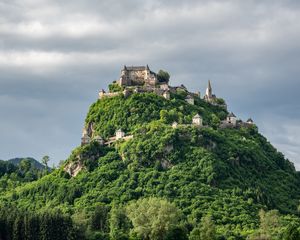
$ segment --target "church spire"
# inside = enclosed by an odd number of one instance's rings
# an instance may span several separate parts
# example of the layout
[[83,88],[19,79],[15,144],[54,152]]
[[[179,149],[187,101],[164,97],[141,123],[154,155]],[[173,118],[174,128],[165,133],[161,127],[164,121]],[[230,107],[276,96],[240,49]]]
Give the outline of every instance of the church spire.
[[206,95],[208,99],[212,98],[212,89],[210,80],[208,80],[208,86],[206,90]]

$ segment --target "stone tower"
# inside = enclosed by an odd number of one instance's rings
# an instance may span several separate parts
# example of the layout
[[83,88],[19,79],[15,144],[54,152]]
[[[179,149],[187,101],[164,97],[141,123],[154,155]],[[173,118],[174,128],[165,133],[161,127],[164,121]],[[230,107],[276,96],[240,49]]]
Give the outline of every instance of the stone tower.
[[212,97],[212,89],[210,79],[208,82],[208,86],[206,90],[206,97],[209,99],[213,98]]
[[211,81],[209,79],[208,84],[208,86],[206,90],[206,93],[204,97],[204,100],[211,103],[215,103],[216,101],[216,96],[213,94],[211,85]]

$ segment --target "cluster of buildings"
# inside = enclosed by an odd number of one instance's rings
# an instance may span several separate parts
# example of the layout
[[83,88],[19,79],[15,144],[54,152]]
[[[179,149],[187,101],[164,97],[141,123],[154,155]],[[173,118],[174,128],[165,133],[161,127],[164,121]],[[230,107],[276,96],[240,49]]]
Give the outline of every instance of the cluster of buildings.
[[118,129],[115,134],[115,136],[109,138],[105,141],[102,137],[98,135],[93,136],[88,135],[88,134],[85,127],[83,130],[81,141],[81,144],[82,146],[90,143],[94,141],[94,142],[98,142],[101,146],[107,145],[109,146],[116,141],[122,139],[126,141],[132,139],[133,137],[133,135],[127,135],[127,137],[125,133],[122,129]]
[[[179,90],[183,91],[188,92],[187,88],[183,85],[178,86],[174,87],[169,85],[167,80],[159,80],[158,76],[155,72],[151,71],[148,65],[144,66],[126,66],[121,70],[121,74],[120,78],[117,83],[123,90],[119,92],[107,92],[103,89],[99,91],[99,99],[106,97],[113,97],[122,94],[127,97],[134,93],[147,93],[151,92],[163,97],[168,100],[170,99],[171,93],[175,93]],[[186,100],[192,104],[193,104],[195,98],[200,98],[200,93],[189,93]]]
[[[107,93],[102,89],[99,93],[99,99],[107,97],[114,97],[122,94],[127,97],[134,93],[142,93],[151,92],[163,97],[169,101],[171,97],[171,93],[176,93],[180,90],[187,93],[185,101],[194,106],[196,98],[201,98],[200,92],[196,93],[189,92],[184,85],[173,87],[168,84],[168,80],[160,80],[155,72],[151,71],[148,65],[145,66],[132,66],[130,67],[126,66],[122,69],[120,78],[117,84],[121,87],[122,91],[118,92],[111,92]],[[93,141],[97,142],[101,145],[108,145],[120,139],[128,140],[134,137],[132,135],[126,136],[122,129],[117,130],[114,136],[105,141],[101,136],[95,135],[92,122],[86,127],[84,128],[80,144],[85,145]],[[253,125],[253,120],[249,119],[245,122],[238,120],[236,116],[232,113],[230,113],[225,120],[220,123],[220,128],[225,128],[248,127]],[[209,80],[208,85],[203,100],[211,104],[227,108],[226,104],[220,104],[215,94],[213,94],[211,83]],[[203,127],[203,119],[198,113],[193,117],[192,122],[189,126]],[[172,125],[173,128],[180,126],[176,121]]]

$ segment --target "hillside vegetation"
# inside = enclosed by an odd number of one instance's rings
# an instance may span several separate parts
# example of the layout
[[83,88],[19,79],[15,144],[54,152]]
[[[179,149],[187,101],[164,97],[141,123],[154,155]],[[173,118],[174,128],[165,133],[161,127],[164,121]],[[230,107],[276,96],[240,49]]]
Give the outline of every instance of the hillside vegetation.
[[[0,239],[19,239],[19,235],[34,236],[38,239],[266,239],[298,239],[300,222],[298,211],[300,188],[299,174],[291,163],[260,134],[256,126],[224,129],[219,128],[220,121],[225,119],[228,113],[224,108],[211,105],[200,99],[195,99],[195,105],[191,105],[184,101],[186,92],[180,92],[171,95],[171,101],[151,93],[134,94],[126,98],[122,95],[111,98],[104,98],[92,104],[86,118],[86,124],[93,122],[96,133],[107,139],[115,134],[116,130],[120,128],[135,137],[128,141],[119,140],[110,146],[101,146],[96,142],[76,148],[67,160],[66,164],[80,162],[84,167],[76,177],[72,177],[61,168],[56,170],[40,179],[15,188],[3,191],[0,198]],[[202,116],[205,127],[199,128],[191,125],[192,117],[197,113]],[[65,226],[54,234],[46,226],[55,223]],[[170,125],[175,121],[180,124],[176,129]]]

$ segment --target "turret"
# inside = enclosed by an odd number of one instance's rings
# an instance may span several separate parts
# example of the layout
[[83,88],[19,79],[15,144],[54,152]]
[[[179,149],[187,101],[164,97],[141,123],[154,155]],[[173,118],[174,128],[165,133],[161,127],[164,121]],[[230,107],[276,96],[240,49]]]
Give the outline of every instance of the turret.
[[234,126],[236,126],[237,119],[235,115],[231,112],[232,113],[228,114],[227,119],[227,123],[232,124]]
[[253,123],[254,125],[254,121],[250,118],[245,122],[252,125]]
[[104,89],[102,89],[99,91],[98,98],[101,99],[105,96],[106,91],[105,93]]

